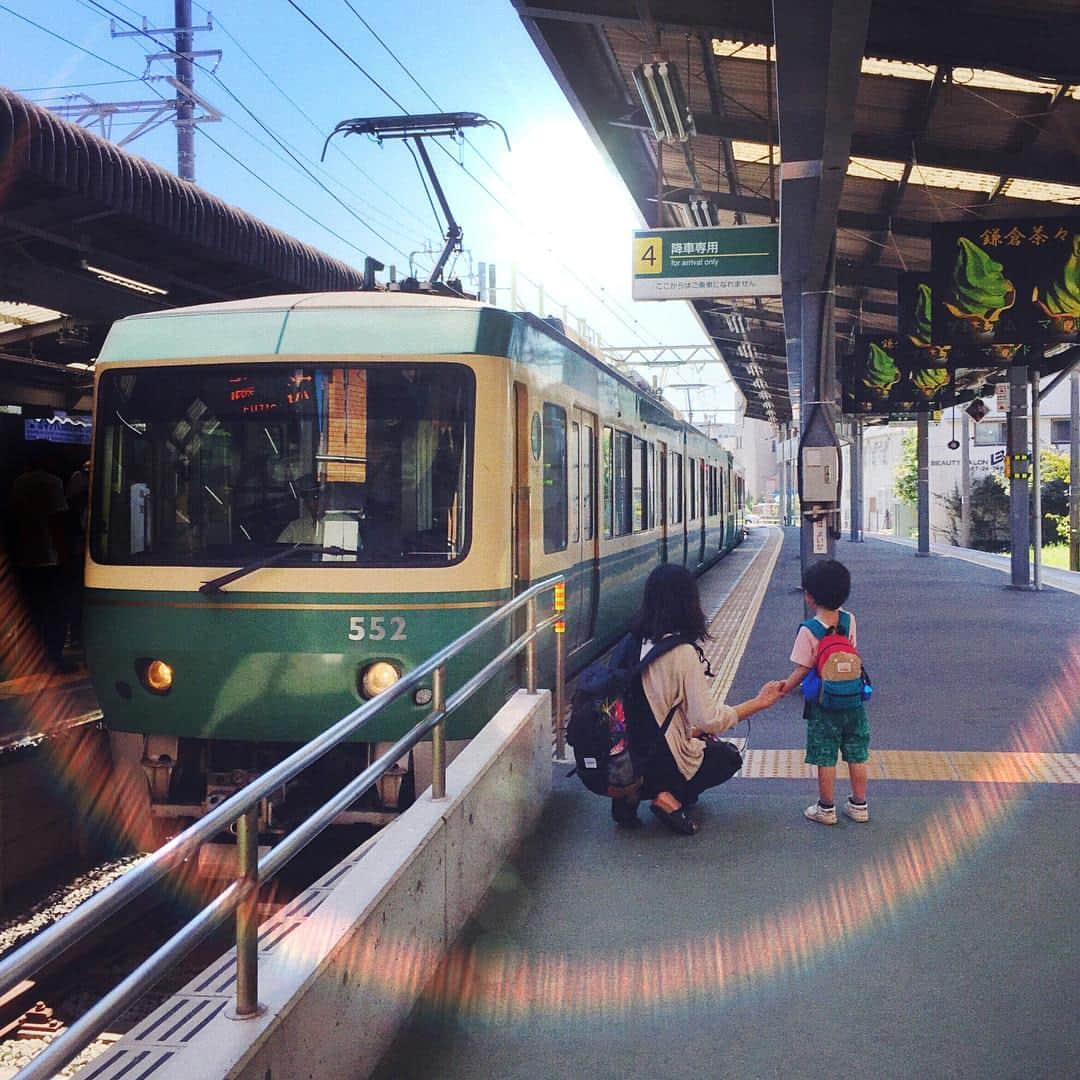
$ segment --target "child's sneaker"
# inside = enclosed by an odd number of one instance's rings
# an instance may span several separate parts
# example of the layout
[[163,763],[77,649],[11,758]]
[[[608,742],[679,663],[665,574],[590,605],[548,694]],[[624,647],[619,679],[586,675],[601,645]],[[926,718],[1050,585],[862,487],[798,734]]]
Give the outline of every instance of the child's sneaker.
[[822,807],[819,802],[816,801],[804,810],[804,816],[809,820],[825,825],[835,825],[837,822],[837,815],[835,806],[827,808]]
[[843,810],[846,816],[857,822],[869,822],[869,817],[868,805],[865,802],[861,804],[853,803],[850,797],[845,802]]

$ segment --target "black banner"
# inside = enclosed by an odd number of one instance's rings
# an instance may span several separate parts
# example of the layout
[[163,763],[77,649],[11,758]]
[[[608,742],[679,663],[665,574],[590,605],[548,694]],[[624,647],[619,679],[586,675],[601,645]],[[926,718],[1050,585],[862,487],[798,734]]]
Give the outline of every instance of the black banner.
[[935,225],[932,234],[932,273],[933,295],[931,342],[936,345],[1047,344],[1080,340],[1080,218],[1046,218],[983,220]]
[[926,349],[918,348],[894,335],[858,335],[854,348],[841,364],[842,406],[845,413],[901,418],[913,416],[922,411],[937,411],[950,394],[952,383],[952,372]]

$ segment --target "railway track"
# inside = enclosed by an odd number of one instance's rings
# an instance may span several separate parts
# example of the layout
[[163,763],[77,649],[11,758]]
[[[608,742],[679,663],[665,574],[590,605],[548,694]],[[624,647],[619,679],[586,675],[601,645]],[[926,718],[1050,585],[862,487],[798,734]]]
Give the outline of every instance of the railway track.
[[[199,877],[193,858],[47,967],[0,997],[0,1080],[6,1080],[31,1061],[56,1036],[85,1012],[176,931],[229,882]],[[134,1005],[114,1019],[109,1028],[58,1075],[72,1076],[226,951],[233,943],[231,922],[194,949]],[[54,892],[23,919],[0,928],[0,953],[14,949],[92,896],[142,860],[138,855],[94,869]],[[267,920],[357,845],[359,828],[333,830],[261,891],[259,907],[259,922]]]

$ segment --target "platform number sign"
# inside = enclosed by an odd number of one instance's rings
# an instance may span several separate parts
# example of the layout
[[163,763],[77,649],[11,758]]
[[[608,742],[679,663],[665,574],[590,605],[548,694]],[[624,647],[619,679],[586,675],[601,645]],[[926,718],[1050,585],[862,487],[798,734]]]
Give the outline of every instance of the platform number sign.
[[709,297],[780,296],[779,253],[779,229],[777,225],[753,226],[649,229],[635,232],[633,240],[633,300],[705,299]]
[[634,274],[658,274],[662,272],[664,267],[663,250],[663,238],[659,236],[635,237],[634,244]]

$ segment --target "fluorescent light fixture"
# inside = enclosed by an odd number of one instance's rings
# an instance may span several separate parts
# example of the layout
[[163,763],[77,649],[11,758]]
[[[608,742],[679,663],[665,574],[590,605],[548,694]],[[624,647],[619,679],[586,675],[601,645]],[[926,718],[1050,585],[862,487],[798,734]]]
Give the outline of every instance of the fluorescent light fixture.
[[687,228],[692,228],[698,225],[697,221],[694,217],[689,206],[682,203],[671,203],[669,204],[673,209],[676,217],[681,226]]
[[718,215],[707,196],[701,193],[696,193],[689,198],[690,213],[696,225],[700,227],[711,227],[719,225]]
[[168,290],[133,279],[106,269],[90,264],[84,260],[82,264],[83,269],[94,274],[107,283],[118,285],[136,292],[149,295],[167,295]]
[[663,59],[637,66],[633,72],[634,81],[654,135],[659,140],[686,142],[696,131],[677,68],[671,63]]

